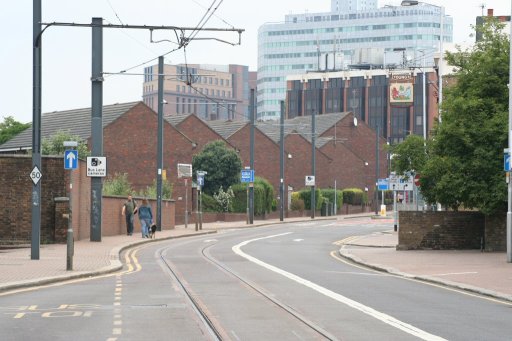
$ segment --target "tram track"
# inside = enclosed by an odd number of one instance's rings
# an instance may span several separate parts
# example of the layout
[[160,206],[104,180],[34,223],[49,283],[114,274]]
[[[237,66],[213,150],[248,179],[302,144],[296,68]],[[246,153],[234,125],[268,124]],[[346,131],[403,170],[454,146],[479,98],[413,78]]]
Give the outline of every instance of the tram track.
[[[253,282],[245,278],[212,256],[209,250],[217,244],[210,244],[201,248],[201,254],[204,259],[224,273],[242,283],[248,288],[256,293],[287,314],[291,316],[319,336],[320,339],[331,340],[339,340],[321,327],[285,303],[277,299]],[[206,306],[197,295],[195,295],[186,280],[180,273],[176,266],[165,257],[165,249],[160,249],[158,252],[159,259],[165,266],[186,296],[195,311],[214,340],[231,340],[228,333],[222,327],[218,321],[212,317]]]

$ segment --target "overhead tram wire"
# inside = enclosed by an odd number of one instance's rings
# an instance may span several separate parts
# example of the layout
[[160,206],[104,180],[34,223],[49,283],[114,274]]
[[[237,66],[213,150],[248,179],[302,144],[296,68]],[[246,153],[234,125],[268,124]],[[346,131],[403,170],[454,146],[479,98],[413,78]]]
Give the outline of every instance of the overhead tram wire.
[[[222,21],[223,22],[228,26],[229,26],[234,29],[235,27],[219,16],[215,14],[215,17]],[[199,6],[203,8],[204,9],[206,9],[206,7],[201,4],[201,3],[196,0],[191,0],[194,2]]]
[[196,26],[194,30],[193,29],[190,35],[191,35],[200,27],[203,21],[211,10],[214,5],[217,1],[218,0],[213,0],[213,1],[210,6],[206,11],[203,16],[199,21]]

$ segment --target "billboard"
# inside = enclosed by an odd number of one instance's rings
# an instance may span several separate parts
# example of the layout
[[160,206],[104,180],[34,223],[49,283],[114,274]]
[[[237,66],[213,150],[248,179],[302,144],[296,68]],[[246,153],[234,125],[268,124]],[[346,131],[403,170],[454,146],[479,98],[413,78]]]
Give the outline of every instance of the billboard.
[[411,74],[407,73],[403,73],[399,74],[392,74],[390,82],[389,91],[390,104],[412,104],[414,97],[413,78]]

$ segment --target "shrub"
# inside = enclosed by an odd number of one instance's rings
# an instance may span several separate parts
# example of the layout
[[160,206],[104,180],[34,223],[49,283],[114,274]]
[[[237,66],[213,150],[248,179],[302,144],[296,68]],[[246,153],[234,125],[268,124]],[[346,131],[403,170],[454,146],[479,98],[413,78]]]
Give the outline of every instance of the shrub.
[[208,194],[202,193],[202,199],[201,197],[202,203],[202,211],[205,212],[222,212],[222,208],[214,198]]
[[[260,215],[273,211],[274,194],[274,190],[271,184],[266,179],[256,176],[254,184],[254,215]],[[234,196],[232,203],[232,208],[233,212],[242,213],[246,212],[247,208],[247,184],[243,183],[239,183],[231,186]]]
[[300,197],[299,192],[294,192],[292,193],[291,202],[291,210],[296,211],[303,212],[305,208],[304,199],[303,201]]
[[103,184],[103,194],[108,195],[126,196],[131,195],[133,191],[129,182],[127,173],[117,173],[112,177],[106,179]]
[[356,188],[349,188],[343,190],[343,203],[354,205],[360,205],[367,204],[367,193],[360,189]]
[[[141,190],[136,194],[141,197],[145,197],[151,199],[157,199],[157,188],[156,179],[155,179],[152,184],[151,186],[146,187],[146,189]],[[162,178],[162,199],[171,199],[172,195],[173,186],[172,185],[168,180],[163,180]]]
[[213,195],[214,198],[217,202],[224,212],[228,212],[232,210],[232,200],[234,196],[234,194],[230,186],[227,190],[228,191],[223,191],[223,189],[221,185],[218,192]]
[[[333,189],[321,189],[321,193],[324,198],[328,200],[328,202],[333,203],[334,203],[335,190]],[[339,190],[336,190],[336,203],[337,209],[341,207],[343,203],[343,191]]]
[[[311,210],[311,190],[309,189],[304,189],[300,191],[299,190],[299,195],[302,200],[303,200],[305,205],[305,209]],[[324,201],[324,199],[321,193],[320,189],[315,189],[315,209],[317,210],[321,209],[322,204]]]

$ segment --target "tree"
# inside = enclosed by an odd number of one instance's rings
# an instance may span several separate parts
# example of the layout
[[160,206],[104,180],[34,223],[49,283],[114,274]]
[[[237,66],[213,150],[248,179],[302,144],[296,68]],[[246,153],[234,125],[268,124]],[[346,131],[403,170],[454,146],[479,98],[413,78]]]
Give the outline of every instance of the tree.
[[241,160],[238,154],[232,149],[227,147],[224,142],[218,140],[207,144],[201,152],[193,156],[192,164],[195,171],[201,170],[207,172],[204,183],[203,189],[206,194],[212,195],[219,190],[220,187],[227,188],[240,181],[240,174],[242,166]]
[[31,125],[28,123],[24,124],[17,121],[11,116],[7,116],[9,117],[4,117],[4,121],[0,125],[0,144],[3,144],[29,127]]
[[483,39],[475,44],[472,49],[463,51],[459,48],[456,53],[446,53],[446,61],[455,68],[455,84],[446,88],[442,109],[442,122],[435,127],[431,147],[431,155],[422,172],[421,191],[429,202],[437,202],[456,210],[462,205],[466,208],[477,208],[487,215],[506,208],[507,192],[503,169],[503,150],[507,144],[508,93],[509,71],[509,41],[502,24],[495,20],[490,20],[478,28],[483,34]]
[[67,149],[63,145],[63,141],[75,141],[79,144],[77,148],[79,157],[83,159],[90,155],[87,145],[86,141],[82,140],[79,136],[73,135],[66,131],[59,130],[54,134],[48,138],[43,138],[42,143],[42,155],[64,155],[64,151]]
[[391,164],[391,169],[400,175],[402,175],[413,171],[416,173],[421,173],[427,161],[428,152],[426,144],[427,143],[421,136],[415,135],[409,135],[402,143],[390,146],[389,151],[393,157]]

